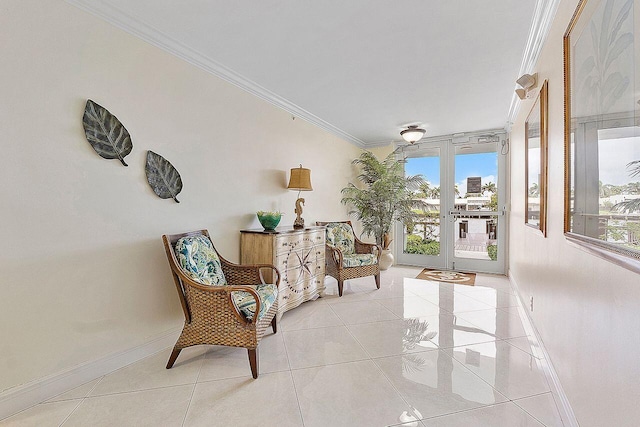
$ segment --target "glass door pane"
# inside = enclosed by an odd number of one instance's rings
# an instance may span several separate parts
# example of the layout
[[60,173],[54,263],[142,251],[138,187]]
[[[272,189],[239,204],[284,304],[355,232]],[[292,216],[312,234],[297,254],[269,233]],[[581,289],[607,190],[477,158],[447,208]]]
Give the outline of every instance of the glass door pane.
[[500,272],[500,266],[490,265],[499,261],[499,239],[501,235],[501,213],[498,208],[500,201],[498,187],[500,157],[496,150],[497,146],[495,142],[479,143],[459,144],[454,146],[454,189],[455,201],[453,209],[449,213],[453,228],[450,237],[453,248],[452,268],[459,270],[490,271]]
[[404,264],[426,266],[434,268],[445,268],[445,250],[441,245],[444,231],[441,222],[442,215],[441,200],[441,181],[442,169],[441,146],[438,142],[425,147],[421,147],[419,152],[411,153],[412,157],[403,157],[399,160],[404,162],[405,175],[421,175],[426,183],[419,189],[418,196],[426,203],[426,208],[420,211],[417,220],[412,224],[408,224],[405,228],[400,225],[396,228],[396,235],[403,235],[402,250],[398,258],[399,262]]

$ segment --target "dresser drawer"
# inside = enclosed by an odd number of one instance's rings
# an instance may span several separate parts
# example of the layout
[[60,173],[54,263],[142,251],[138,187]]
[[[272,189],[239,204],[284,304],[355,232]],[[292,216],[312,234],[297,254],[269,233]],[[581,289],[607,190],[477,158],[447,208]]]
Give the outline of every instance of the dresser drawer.
[[[306,301],[317,298],[324,290],[325,265],[325,227],[309,227],[302,230],[291,229],[272,232],[262,232],[254,230],[245,230],[241,239],[241,259],[258,263],[269,263],[274,265],[280,273],[280,281],[278,299],[278,318],[286,311],[296,307]],[[267,273],[268,279],[272,277]]]
[[307,249],[316,246],[324,246],[324,230],[306,233],[302,233],[279,236],[276,239],[276,254],[277,256],[291,252],[292,250]]

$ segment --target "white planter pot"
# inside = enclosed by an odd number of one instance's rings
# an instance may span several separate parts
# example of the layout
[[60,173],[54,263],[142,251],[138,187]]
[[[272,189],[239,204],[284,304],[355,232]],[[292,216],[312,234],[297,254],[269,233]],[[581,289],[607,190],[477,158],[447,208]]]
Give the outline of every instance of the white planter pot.
[[380,270],[386,270],[392,266],[394,261],[394,259],[393,255],[390,250],[382,250],[382,251],[379,262],[379,266]]

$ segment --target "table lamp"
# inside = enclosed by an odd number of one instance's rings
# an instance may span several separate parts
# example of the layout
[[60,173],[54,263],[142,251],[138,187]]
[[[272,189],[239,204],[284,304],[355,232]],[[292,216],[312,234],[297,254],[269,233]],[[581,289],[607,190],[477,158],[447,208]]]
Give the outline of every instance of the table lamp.
[[301,217],[302,213],[302,206],[305,202],[305,198],[300,198],[300,191],[309,191],[313,190],[311,185],[310,174],[310,169],[303,168],[301,164],[298,168],[292,168],[290,174],[290,180],[287,188],[293,190],[298,190],[298,197],[295,203],[295,208],[296,218],[293,225],[294,229],[304,228],[304,219]]

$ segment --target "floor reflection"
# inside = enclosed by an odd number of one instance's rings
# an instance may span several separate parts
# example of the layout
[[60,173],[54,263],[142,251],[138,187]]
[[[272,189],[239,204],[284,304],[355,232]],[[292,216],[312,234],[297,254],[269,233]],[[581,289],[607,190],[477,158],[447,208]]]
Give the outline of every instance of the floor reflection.
[[[402,354],[399,367],[403,380],[409,382],[403,386],[409,389],[418,388],[423,395],[441,401],[445,399],[455,408],[469,408],[477,404],[486,405],[505,401],[506,395],[514,390],[511,379],[513,373],[522,378],[529,372],[531,377],[543,377],[536,358],[501,340],[510,337],[515,324],[521,327],[520,319],[497,307],[509,307],[513,300],[512,294],[485,287],[471,287],[460,285],[425,283],[426,288],[420,297],[438,306],[439,315],[416,318],[404,318],[405,333],[402,339],[404,348],[409,351],[421,346],[426,348],[427,341],[443,351]],[[492,387],[470,387],[470,383],[479,378]],[[415,310],[413,302],[408,314]],[[518,357],[512,356],[515,351]],[[514,362],[519,366],[513,367]]]

